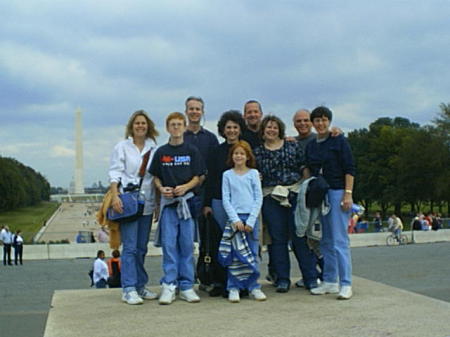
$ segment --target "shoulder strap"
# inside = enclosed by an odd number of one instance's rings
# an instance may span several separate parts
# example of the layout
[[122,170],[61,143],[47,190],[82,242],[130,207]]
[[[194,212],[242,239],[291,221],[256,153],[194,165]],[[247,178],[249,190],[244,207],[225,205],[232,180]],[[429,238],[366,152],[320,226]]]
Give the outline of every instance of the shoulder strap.
[[146,168],[149,160],[150,155],[152,150],[151,149],[145,153],[143,159],[139,172],[140,179],[139,188],[141,187],[145,173]]
[[150,155],[152,150],[151,149],[145,153],[143,159],[139,172],[139,176],[142,178],[144,177],[146,168],[149,160]]

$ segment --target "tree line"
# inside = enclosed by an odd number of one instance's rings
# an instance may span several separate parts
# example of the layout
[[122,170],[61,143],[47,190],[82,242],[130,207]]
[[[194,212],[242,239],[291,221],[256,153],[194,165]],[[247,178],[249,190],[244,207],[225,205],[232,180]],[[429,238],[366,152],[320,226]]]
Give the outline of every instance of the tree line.
[[0,156],[0,210],[11,210],[20,207],[35,205],[44,200],[49,200],[50,196],[50,185],[46,178],[38,172],[14,159]]
[[[421,126],[402,117],[390,118],[386,117],[377,119],[366,128],[355,130],[348,134],[348,139],[351,144],[357,167],[355,190],[354,197],[355,201],[361,203],[367,210],[376,202],[383,214],[392,206],[399,215],[403,205],[408,204],[412,213],[421,211],[425,202],[430,205],[431,210],[435,207],[442,213],[443,206],[447,203],[447,210],[450,211],[450,104],[441,103],[438,115],[433,121],[433,125]],[[10,210],[18,207],[34,205],[43,200],[49,200],[51,190],[48,181],[39,173],[14,159],[0,156],[0,210]]]
[[[400,214],[402,206],[409,205],[411,213],[437,209],[441,213],[446,203],[449,212],[450,199],[450,104],[442,103],[438,115],[433,121],[433,125],[421,126],[402,117],[388,118],[379,118],[366,128],[355,130],[349,133],[348,139],[351,144],[357,167],[354,198],[367,209],[376,202],[383,214],[387,212],[388,208],[394,207],[396,213]],[[422,209],[425,202],[429,205],[426,210]]]

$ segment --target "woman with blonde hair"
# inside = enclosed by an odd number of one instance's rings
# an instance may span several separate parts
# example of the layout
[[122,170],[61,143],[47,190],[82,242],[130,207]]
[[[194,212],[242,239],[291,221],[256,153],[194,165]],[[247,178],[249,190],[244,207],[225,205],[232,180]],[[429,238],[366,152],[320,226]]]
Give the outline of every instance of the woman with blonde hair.
[[[126,126],[125,139],[119,142],[113,150],[109,172],[110,188],[113,195],[111,203],[114,210],[120,213],[124,210],[119,194],[123,193],[124,189],[140,189],[140,195],[144,203],[143,214],[135,220],[120,224],[120,233],[123,246],[121,264],[122,301],[131,305],[142,304],[144,299],[156,299],[157,295],[145,287],[148,281],[148,276],[144,266],[144,262],[147,251],[147,246],[152,224],[153,213],[155,209],[155,192],[153,184],[153,176],[147,171],[156,147],[156,139],[158,133],[153,122],[144,110],[138,110],[132,114]],[[145,159],[147,164],[143,165]]]

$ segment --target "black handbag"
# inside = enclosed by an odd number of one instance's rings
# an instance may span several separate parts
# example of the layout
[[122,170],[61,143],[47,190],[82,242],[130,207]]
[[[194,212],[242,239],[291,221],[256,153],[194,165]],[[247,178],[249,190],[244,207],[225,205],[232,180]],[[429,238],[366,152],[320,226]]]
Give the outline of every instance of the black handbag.
[[217,257],[219,244],[222,234],[220,229],[212,214],[208,214],[207,216],[201,215],[199,218],[200,240],[199,255],[197,262],[196,269],[197,277],[202,285],[212,285],[215,283],[226,284],[226,271],[218,262]]
[[[144,204],[144,200],[140,200],[140,190],[143,180],[145,174],[145,170],[149,160],[151,149],[144,155],[141,166],[139,171],[140,181],[139,185],[135,186],[131,184],[124,188],[124,193],[118,195],[122,202],[122,212],[120,213],[115,211],[112,206],[108,208],[106,216],[108,220],[120,223],[125,223],[134,221],[139,218],[143,214]],[[118,189],[120,185],[120,181],[118,187]]]
[[320,207],[330,187],[325,179],[321,173],[315,179],[309,182],[308,187],[306,193],[306,207],[311,208],[315,208]]

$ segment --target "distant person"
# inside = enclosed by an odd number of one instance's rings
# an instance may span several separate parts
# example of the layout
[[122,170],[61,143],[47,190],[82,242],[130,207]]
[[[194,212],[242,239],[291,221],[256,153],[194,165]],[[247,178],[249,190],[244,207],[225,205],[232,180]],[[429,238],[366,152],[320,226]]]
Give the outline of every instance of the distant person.
[[373,220],[373,221],[375,232],[381,232],[383,227],[382,222],[382,220],[380,212],[377,211]]
[[422,221],[423,215],[421,213],[417,213],[416,215],[417,216],[412,219],[411,226],[412,230],[422,230]]
[[3,264],[6,265],[12,265],[11,256],[11,249],[13,242],[13,235],[10,231],[8,226],[4,226],[4,227],[1,233],[0,240],[2,242],[3,246]]
[[358,233],[362,233],[366,231],[368,228],[368,224],[367,219],[366,221],[363,215],[359,216],[356,227]]
[[388,225],[388,230],[389,232],[393,232],[394,227],[395,223],[395,219],[392,214],[391,217],[390,215],[387,221]]
[[352,214],[349,220],[348,227],[348,233],[351,234],[356,233],[358,232],[357,228],[357,224],[359,217],[360,216],[356,213],[352,213]]
[[94,260],[93,271],[93,281],[95,285],[96,288],[107,288],[108,271],[108,267],[106,263],[104,262],[105,256],[105,254],[103,250],[99,250],[97,253],[97,257],[95,261]]
[[403,228],[403,224],[400,218],[395,215],[397,214],[392,214],[392,217],[394,221],[393,224],[392,231],[394,234],[398,242],[400,242],[400,238]]
[[106,228],[106,226],[102,226],[100,230],[98,232],[97,236],[98,242],[102,243],[106,243],[109,242],[109,234]]
[[422,218],[422,229],[423,231],[427,231],[431,230],[431,223],[428,216],[426,215],[425,214]]
[[23,245],[24,241],[22,236],[21,234],[21,230],[17,230],[13,240],[14,254],[14,262],[17,266],[19,262],[21,266],[22,264],[23,266]]
[[107,281],[109,288],[120,288],[121,286],[121,270],[120,251],[118,250],[113,250],[112,254],[112,258],[108,259],[107,263],[108,267],[108,272],[109,276]]
[[[144,198],[144,205],[143,214],[135,220],[120,224],[120,234],[123,246],[121,260],[122,301],[131,305],[142,304],[144,299],[150,300],[158,298],[156,294],[146,288],[149,278],[144,266],[145,259],[152,223],[153,213],[156,207],[156,198],[153,183],[153,177],[147,170],[156,149],[156,139],[158,133],[153,122],[144,110],[138,110],[132,114],[126,126],[125,139],[116,144],[111,157],[111,163],[109,171],[110,189],[113,195],[112,200],[112,207],[117,212],[122,212],[122,203],[119,197],[119,193],[123,193],[123,187],[132,186],[139,188]],[[142,167],[142,178],[140,172]],[[148,160],[147,165],[144,160]]]
[[442,220],[440,214],[433,213],[432,216],[432,230],[436,231],[442,228]]
[[75,242],[78,243],[86,243],[86,239],[82,232],[83,231],[79,231],[75,238]]
[[424,219],[425,219],[427,223],[429,228],[426,230],[431,230],[432,228],[432,216],[431,212],[427,212],[429,213],[426,213]]

